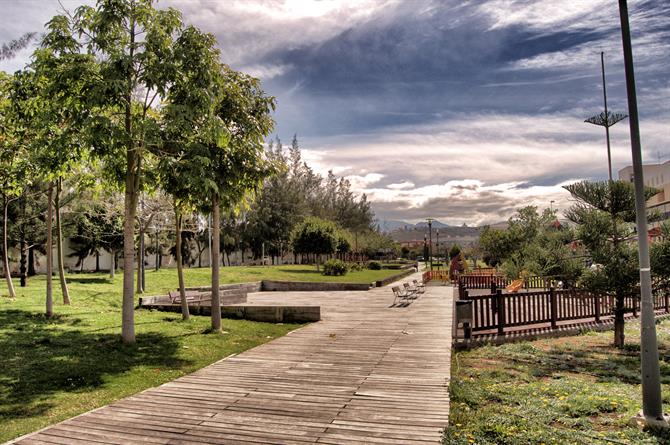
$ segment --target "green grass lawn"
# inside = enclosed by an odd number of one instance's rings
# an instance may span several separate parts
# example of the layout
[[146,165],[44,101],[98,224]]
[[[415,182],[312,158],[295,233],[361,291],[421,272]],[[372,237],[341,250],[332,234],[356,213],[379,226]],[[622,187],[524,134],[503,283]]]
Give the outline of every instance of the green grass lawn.
[[[236,320],[224,320],[225,335],[207,333],[210,318],[194,316],[190,322],[182,322],[179,314],[136,310],[137,343],[128,347],[120,344],[121,275],[112,282],[105,274],[69,274],[72,306],[63,306],[58,279],[54,278],[55,317],[48,320],[43,316],[45,280],[43,276],[31,278],[27,288],[17,287],[18,298],[11,300],[5,296],[0,297],[0,443],[148,388],[159,385],[205,366],[231,354],[240,352],[283,335],[300,326],[291,324],[280,325]],[[303,267],[282,266],[270,268],[222,268],[222,282],[235,282],[257,280],[262,278],[314,280],[340,278],[320,276]],[[177,286],[176,270],[162,270],[158,272],[147,271],[147,295],[164,293]],[[205,269],[186,270],[186,285],[207,285],[210,271]],[[384,276],[383,271],[366,271],[343,278],[368,281]],[[6,289],[1,289],[0,295],[6,295]]]
[[[280,265],[276,266],[237,266],[221,268],[220,283],[235,283],[257,281],[263,280],[321,282],[369,283],[400,273],[398,270],[371,270],[351,271],[343,276],[328,276],[322,275],[321,271],[317,271],[315,266],[305,265]],[[176,269],[163,269],[159,271],[147,270],[146,274],[148,284],[156,283],[158,289],[163,293],[178,287]],[[209,267],[185,269],[185,276],[186,286],[202,286],[210,284],[211,276]]]
[[[589,333],[578,336],[509,344],[498,347],[489,346],[454,354],[452,363],[451,404],[450,425],[444,432],[443,444],[512,444],[516,445],[563,444],[670,444],[670,431],[643,431],[628,424],[629,420],[640,410],[641,402],[639,344],[639,322],[630,322],[626,327],[627,347],[621,351],[611,346],[613,332]],[[670,411],[670,319],[657,324],[665,412]]]

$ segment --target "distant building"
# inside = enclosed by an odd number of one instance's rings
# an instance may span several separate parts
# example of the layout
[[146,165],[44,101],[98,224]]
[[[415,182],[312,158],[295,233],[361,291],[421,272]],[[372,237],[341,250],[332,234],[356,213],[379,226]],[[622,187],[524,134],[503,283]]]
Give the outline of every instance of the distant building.
[[[647,208],[650,213],[656,213],[660,215],[663,220],[670,219],[670,160],[663,163],[643,165],[643,171],[644,181],[646,186],[653,187],[661,191],[647,201]],[[619,180],[633,181],[633,166],[628,166],[618,171]]]

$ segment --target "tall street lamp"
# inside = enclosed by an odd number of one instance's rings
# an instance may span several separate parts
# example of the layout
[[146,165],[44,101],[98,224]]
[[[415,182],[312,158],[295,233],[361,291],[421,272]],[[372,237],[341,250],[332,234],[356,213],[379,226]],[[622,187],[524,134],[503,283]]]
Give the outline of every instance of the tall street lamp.
[[436,234],[437,238],[436,243],[436,251],[438,259],[438,265],[439,263],[440,248],[439,241],[439,229],[436,229]]
[[429,231],[429,254],[431,269],[432,271],[432,222],[435,219],[431,218],[427,218],[426,220],[427,220]]
[[607,152],[608,160],[608,169],[609,181],[613,181],[612,172],[612,168],[610,144],[609,128],[627,117],[625,114],[619,113],[612,113],[608,111],[605,76],[604,59],[604,52],[601,52],[601,65],[603,88],[604,108],[604,112],[586,119],[584,122],[605,127],[606,133]]
[[627,0],[619,0],[619,7],[628,101],[630,133],[633,164],[638,242],[641,309],[641,360],[642,394],[642,413],[636,419],[639,423],[661,427],[670,428],[669,417],[663,415],[663,409],[661,389],[659,359],[654,312],[651,289],[651,278],[646,213],[646,203],[644,195],[644,184],[636,92]]

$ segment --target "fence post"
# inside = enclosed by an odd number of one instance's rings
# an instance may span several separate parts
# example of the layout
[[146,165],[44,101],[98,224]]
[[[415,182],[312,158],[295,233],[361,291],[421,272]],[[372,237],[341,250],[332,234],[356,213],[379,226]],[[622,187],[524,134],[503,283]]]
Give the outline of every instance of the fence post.
[[555,289],[552,285],[550,288],[550,306],[551,324],[551,328],[556,330],[557,326],[557,297]]
[[498,289],[496,293],[496,301],[498,320],[498,334],[502,335],[504,333],[505,319],[505,308],[504,297],[501,289]]
[[637,299],[635,295],[632,295],[631,298],[632,303],[633,315],[635,317],[637,317]]
[[593,294],[593,295],[595,302],[595,321],[600,324],[600,317],[601,313],[600,300],[601,296],[597,294]]
[[492,295],[497,293],[497,286],[495,280],[492,280],[490,285],[491,293]]

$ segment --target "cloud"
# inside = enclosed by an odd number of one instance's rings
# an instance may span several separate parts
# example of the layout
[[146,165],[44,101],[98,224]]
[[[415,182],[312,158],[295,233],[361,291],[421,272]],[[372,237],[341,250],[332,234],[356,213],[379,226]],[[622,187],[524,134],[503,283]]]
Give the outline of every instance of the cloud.
[[409,181],[404,181],[400,183],[396,183],[388,184],[386,187],[387,189],[396,190],[410,189],[414,188],[415,184],[413,182]]
[[[287,141],[297,132],[305,159],[317,172],[347,177],[358,192],[367,193],[380,218],[415,220],[426,216],[441,217],[453,223],[473,223],[505,219],[517,207],[530,203],[545,206],[552,200],[563,209],[570,203],[561,183],[582,178],[601,179],[608,177],[603,129],[582,123],[584,119],[602,111],[600,51],[605,51],[610,110],[626,112],[627,106],[617,5],[608,0],[577,2],[570,0],[412,0],[226,0],[162,0],[158,7],[174,6],[183,12],[184,20],[216,35],[224,62],[261,78],[265,91],[277,97],[276,133]],[[670,2],[642,0],[630,4],[644,160],[656,160],[658,152],[668,157],[670,144],[670,78]],[[2,4],[6,26],[0,30],[0,42],[20,36],[23,32],[38,30],[59,8],[57,1],[25,0]],[[615,170],[631,163],[627,120],[612,128],[612,153]],[[0,63],[0,69],[16,69],[26,63],[28,51],[14,60]],[[74,8],[79,1],[66,0],[65,7]]]

